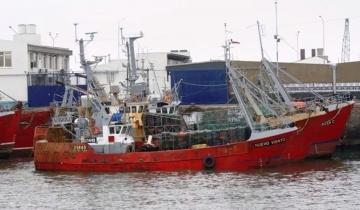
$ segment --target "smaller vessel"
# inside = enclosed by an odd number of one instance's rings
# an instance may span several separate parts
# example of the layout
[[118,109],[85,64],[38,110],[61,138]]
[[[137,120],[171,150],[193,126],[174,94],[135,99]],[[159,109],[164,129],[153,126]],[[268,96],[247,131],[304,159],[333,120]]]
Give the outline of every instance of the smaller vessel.
[[0,90],[0,93],[10,99],[10,101],[5,101],[4,109],[7,109],[7,112],[3,111],[0,117],[0,121],[2,121],[0,124],[0,140],[11,139],[11,142],[3,143],[4,148],[6,144],[6,155],[3,156],[7,158],[10,157],[31,157],[33,152],[33,140],[35,127],[47,124],[50,117],[51,112],[51,108],[47,107],[39,108],[32,108],[24,107],[23,104]]
[[35,128],[38,126],[49,124],[48,123],[51,114],[51,110],[48,106],[43,108],[25,108],[21,110],[21,115],[20,120],[17,127],[15,142],[12,153],[11,152],[11,157],[31,157],[33,153],[33,147],[34,141],[33,140]]
[[0,111],[0,158],[8,158],[10,155],[12,151],[15,144],[15,141],[17,129],[20,119],[21,112],[21,108],[16,108],[15,110],[5,111]]

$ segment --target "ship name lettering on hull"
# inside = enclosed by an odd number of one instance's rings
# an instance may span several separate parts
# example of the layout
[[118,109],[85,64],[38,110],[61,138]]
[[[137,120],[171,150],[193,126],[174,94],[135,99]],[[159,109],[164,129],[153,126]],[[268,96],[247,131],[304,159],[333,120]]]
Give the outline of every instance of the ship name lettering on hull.
[[254,146],[256,148],[260,147],[269,146],[282,143],[286,141],[288,139],[284,138],[280,138],[280,139],[271,140],[263,142],[255,143]]

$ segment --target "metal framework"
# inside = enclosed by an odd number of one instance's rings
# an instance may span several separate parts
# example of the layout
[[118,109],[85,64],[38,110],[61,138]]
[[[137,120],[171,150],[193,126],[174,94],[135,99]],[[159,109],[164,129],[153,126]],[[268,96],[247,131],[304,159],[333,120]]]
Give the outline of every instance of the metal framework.
[[349,24],[349,20],[347,17],[345,20],[344,36],[343,37],[342,48],[341,63],[349,62],[350,60],[350,39]]

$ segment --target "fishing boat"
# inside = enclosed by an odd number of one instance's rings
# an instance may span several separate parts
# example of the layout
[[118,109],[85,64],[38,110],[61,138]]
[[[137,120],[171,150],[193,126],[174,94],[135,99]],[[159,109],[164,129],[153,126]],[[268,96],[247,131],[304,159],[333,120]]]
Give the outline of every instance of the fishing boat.
[[[11,113],[16,113],[16,119],[12,120],[4,118],[4,122],[8,122],[6,126],[10,126],[10,122],[14,123],[15,128],[8,129],[1,127],[3,129],[0,129],[2,135],[14,136],[11,145],[11,150],[9,146],[8,152],[9,151],[12,151],[5,157],[31,157],[33,149],[33,140],[35,127],[47,124],[50,117],[51,110],[49,107],[37,108],[32,108],[24,107],[22,103],[18,101],[4,92],[0,90],[0,94],[6,96],[11,101],[6,101],[4,108],[8,109],[17,110],[8,112],[9,116],[11,116],[10,112]],[[15,135],[13,133],[15,130]]]
[[[331,156],[339,143],[339,140],[343,138],[345,130],[346,124],[350,116],[351,111],[354,105],[351,94],[337,94],[326,97],[319,94],[310,89],[308,91],[314,94],[314,98],[301,103],[301,106],[296,106],[296,102],[292,99],[283,86],[278,75],[281,75],[287,79],[300,84],[299,80],[267,60],[264,56],[260,31],[260,25],[258,21],[258,30],[262,59],[260,63],[259,82],[259,87],[247,80],[248,87],[253,89],[259,99],[259,104],[276,104],[276,108],[270,109],[270,115],[275,116],[277,120],[281,118],[293,122],[299,129],[296,135],[301,135],[301,138],[307,140],[305,148],[304,146],[299,147],[299,152],[304,148],[305,157],[322,157]],[[257,116],[265,119],[264,114],[258,109]],[[264,97],[265,95],[271,97]]]
[[[97,123],[88,123],[103,127],[101,131],[96,138],[77,134],[75,139],[69,141],[64,134],[64,129],[54,132],[54,127],[37,127],[35,134],[34,162],[36,170],[93,171],[113,171],[122,172],[142,171],[197,170],[209,169],[218,170],[244,170],[287,163],[300,160],[313,155],[331,154],[333,148],[327,144],[342,135],[342,131],[353,103],[342,98],[334,98],[335,102],[327,103],[323,100],[321,104],[308,103],[304,110],[297,110],[292,106],[289,99],[280,82],[274,75],[271,68],[267,68],[265,73],[272,79],[271,85],[275,86],[268,93],[250,82],[242,75],[232,69],[230,63],[229,54],[225,54],[225,58],[228,77],[241,111],[233,114],[231,119],[241,120],[247,123],[241,132],[237,132],[242,129],[236,126],[212,130],[204,129],[189,130],[179,127],[168,126],[169,119],[158,117],[169,111],[159,109],[153,113],[145,114],[145,118],[135,117],[147,109],[145,105],[139,106],[129,103],[123,109],[130,114],[125,115],[124,119],[131,119],[131,127],[138,130],[142,128],[154,132],[149,135],[141,136],[133,132],[125,132],[127,137],[117,137],[125,127],[130,128],[128,124],[118,124],[117,130],[109,121],[109,115],[95,93],[92,97],[93,103],[93,110],[99,113],[93,115]],[[82,40],[80,40],[80,53],[83,67],[86,72],[91,72],[90,63],[86,61],[83,53]],[[89,92],[96,92],[96,87],[91,79],[91,74],[87,74]],[[82,126],[76,125],[78,133],[86,134],[87,124],[83,122]],[[153,121],[160,119],[160,126],[146,125],[148,120]],[[146,140],[144,144],[136,144],[137,139]],[[171,118],[171,122],[178,122],[178,118]],[[227,44],[225,52],[229,52],[230,46]],[[240,133],[244,135],[229,135],[232,133]],[[265,67],[269,64],[264,60]],[[329,132],[330,128],[335,130]]]
[[[238,127],[213,130],[165,130],[166,123],[161,120],[162,130],[147,136],[145,144],[136,147],[134,133],[129,133],[130,123],[120,124],[111,124],[109,116],[96,94],[91,96],[93,107],[93,117],[97,123],[90,120],[85,120],[83,113],[75,125],[76,138],[72,140],[66,138],[64,126],[58,127],[37,127],[35,133],[34,163],[37,170],[91,171],[114,171],[123,172],[127,171],[180,170],[201,170],[205,169],[224,170],[243,170],[280,164],[302,158],[291,154],[295,151],[288,145],[304,142],[301,135],[296,135],[298,128],[290,123],[280,120],[270,125],[266,123],[255,123],[248,108],[248,103],[240,96],[247,93],[248,89],[241,80],[234,78],[234,74],[230,72],[229,77],[234,88],[241,112],[232,113],[232,120],[246,121],[246,127]],[[91,72],[90,63],[85,60],[83,48],[83,40],[79,40],[81,62],[86,72]],[[101,132],[94,137],[90,135],[93,125],[102,126]],[[89,92],[95,92],[96,88],[91,79],[91,74],[87,74]],[[140,107],[127,105],[124,110],[132,110],[132,114],[138,113]],[[142,122],[132,120],[131,124],[136,123],[142,128]],[[152,115],[163,115],[159,109],[158,113],[148,113]],[[135,117],[130,115],[125,115],[124,120]],[[126,135],[120,137],[122,133]],[[145,109],[144,105],[141,110]]]
[[[350,94],[339,94],[326,97],[315,93],[315,97],[311,100],[305,101],[301,107],[297,107],[293,105],[292,100],[279,80],[275,75],[272,64],[263,58],[260,69],[269,77],[262,77],[262,81],[271,80],[267,84],[257,87],[249,81],[243,75],[239,75],[247,80],[247,84],[250,89],[253,89],[257,96],[259,104],[272,104],[272,106],[266,114],[259,108],[256,113],[257,117],[264,121],[280,120],[292,121],[299,129],[296,135],[301,135],[300,139],[306,139],[306,146],[302,145],[298,151],[300,154],[301,148],[305,150],[303,152],[306,158],[321,157],[331,156],[339,143],[339,140],[343,138],[347,122],[350,116],[354,103]],[[272,91],[266,93],[264,89]]]
[[51,112],[51,108],[25,108],[21,110],[21,114],[20,120],[18,124],[16,133],[15,144],[12,152],[10,156],[13,157],[31,157],[33,152],[34,146],[34,140],[33,142],[35,127],[48,124],[50,118]]
[[21,109],[16,109],[13,111],[0,111],[0,158],[8,158],[10,155],[12,151],[15,144],[16,133],[18,124],[19,124],[21,112]]

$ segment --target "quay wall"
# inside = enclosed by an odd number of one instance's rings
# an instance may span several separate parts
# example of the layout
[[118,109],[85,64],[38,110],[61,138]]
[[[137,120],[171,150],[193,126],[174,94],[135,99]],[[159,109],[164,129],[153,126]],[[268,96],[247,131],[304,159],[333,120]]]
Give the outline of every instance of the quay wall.
[[354,145],[352,144],[360,144],[360,101],[357,101],[357,103],[355,103],[354,107],[351,113],[351,115],[349,120],[347,123],[344,142],[346,144]]

